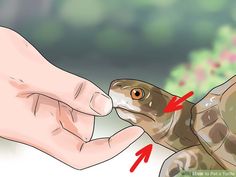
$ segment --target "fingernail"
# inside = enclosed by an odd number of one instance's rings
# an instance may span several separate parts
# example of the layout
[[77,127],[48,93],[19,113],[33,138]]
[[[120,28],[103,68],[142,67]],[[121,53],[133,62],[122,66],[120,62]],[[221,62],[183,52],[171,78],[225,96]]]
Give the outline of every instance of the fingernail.
[[106,115],[110,113],[112,109],[112,102],[111,98],[106,95],[99,92],[95,92],[93,95],[93,96],[90,102],[90,108],[100,115]]

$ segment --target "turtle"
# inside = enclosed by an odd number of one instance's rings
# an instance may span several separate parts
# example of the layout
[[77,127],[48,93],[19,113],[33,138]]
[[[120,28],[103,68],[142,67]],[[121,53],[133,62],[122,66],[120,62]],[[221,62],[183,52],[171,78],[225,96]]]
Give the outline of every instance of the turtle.
[[186,100],[182,103],[183,109],[172,112],[167,112],[163,111],[169,102],[174,97],[180,98],[154,85],[144,81],[132,79],[118,79],[111,82],[109,90],[109,94],[113,101],[113,106],[120,118],[134,125],[142,127],[154,142],[174,151],[173,155],[169,156],[163,163],[159,176],[164,177],[170,177],[177,176],[183,170],[236,170],[236,76],[234,76],[227,81],[209,91],[202,99],[195,103]]

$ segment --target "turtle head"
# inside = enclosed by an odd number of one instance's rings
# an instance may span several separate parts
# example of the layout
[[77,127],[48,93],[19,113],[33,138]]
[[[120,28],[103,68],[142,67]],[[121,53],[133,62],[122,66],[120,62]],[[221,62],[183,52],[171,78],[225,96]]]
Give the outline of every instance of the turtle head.
[[169,96],[168,93],[155,86],[150,84],[146,82],[136,80],[126,79],[118,79],[120,80],[115,80],[111,83],[109,93],[113,101],[113,106],[116,110],[118,114],[122,119],[126,120],[130,123],[140,125],[149,122],[153,124],[153,122],[157,122],[157,124],[163,124],[163,121],[165,121],[166,113],[162,112],[169,100]]

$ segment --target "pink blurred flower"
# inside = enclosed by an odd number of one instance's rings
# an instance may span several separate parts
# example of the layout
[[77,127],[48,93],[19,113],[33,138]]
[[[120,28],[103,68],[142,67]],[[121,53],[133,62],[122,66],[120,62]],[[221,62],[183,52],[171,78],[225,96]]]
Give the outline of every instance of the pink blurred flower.
[[221,59],[226,60],[227,60],[232,63],[236,62],[236,54],[234,53],[232,53],[227,51],[223,51],[225,52],[221,53]]
[[232,41],[233,45],[236,45],[236,36],[234,36]]
[[180,82],[179,80],[179,86],[181,87],[185,85],[185,81],[181,80]]
[[209,65],[210,65],[214,68],[212,69],[216,69],[220,67],[221,65],[219,62],[213,61],[210,59],[208,61]]
[[206,77],[205,71],[201,68],[197,68],[195,72],[196,78],[197,81],[201,81],[205,79],[204,78]]

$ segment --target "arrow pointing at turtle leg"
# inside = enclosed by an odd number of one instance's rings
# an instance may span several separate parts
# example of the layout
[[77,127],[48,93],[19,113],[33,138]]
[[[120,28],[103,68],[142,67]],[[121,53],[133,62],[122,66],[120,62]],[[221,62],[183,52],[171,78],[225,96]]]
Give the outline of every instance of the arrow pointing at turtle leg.
[[137,160],[135,162],[130,169],[130,172],[134,172],[134,171],[138,165],[139,165],[142,160],[144,160],[145,163],[147,163],[149,159],[152,149],[153,145],[151,144],[148,145],[141,149],[137,152],[136,153],[136,154],[134,155],[139,156]]
[[182,97],[177,100],[177,96],[174,96],[167,105],[164,109],[163,111],[166,113],[169,112],[173,112],[177,110],[183,109],[182,102],[183,102],[194,94],[194,93],[195,92],[191,91],[189,92]]

